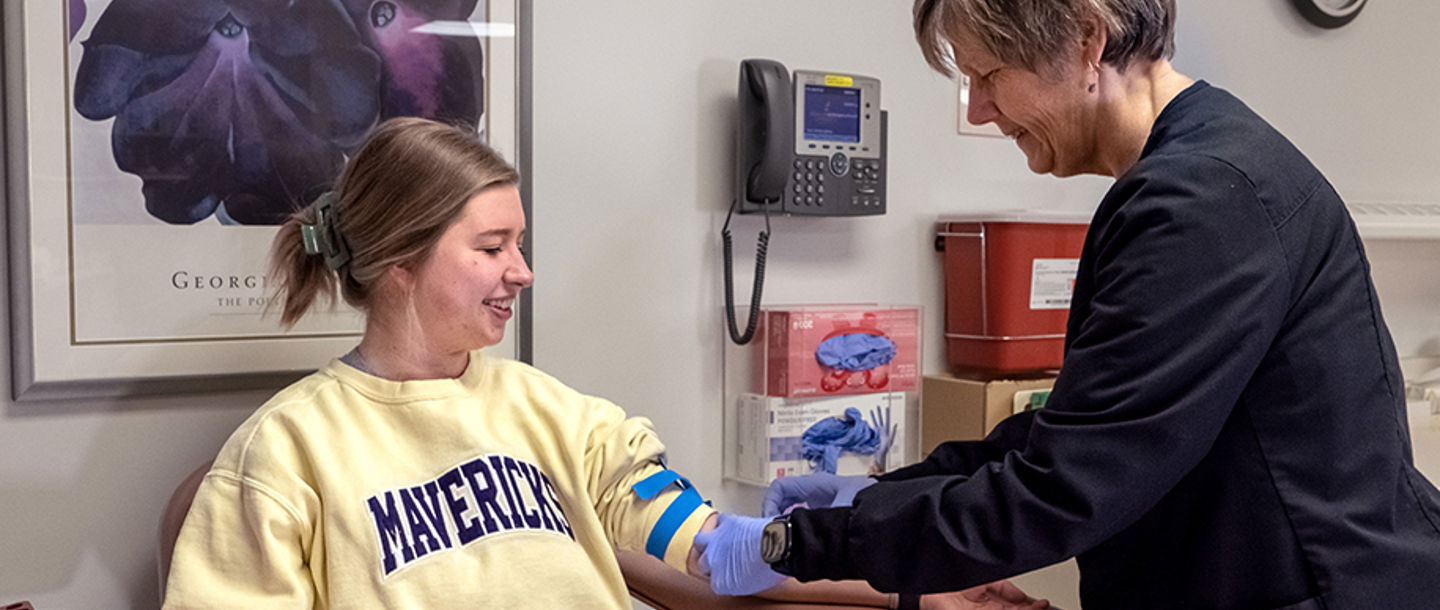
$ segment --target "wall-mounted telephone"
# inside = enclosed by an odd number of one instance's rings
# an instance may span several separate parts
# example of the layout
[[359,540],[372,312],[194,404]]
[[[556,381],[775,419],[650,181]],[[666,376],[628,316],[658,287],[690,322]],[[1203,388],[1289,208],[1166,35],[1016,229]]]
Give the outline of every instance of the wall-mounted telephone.
[[760,58],[741,61],[738,91],[739,114],[735,170],[736,192],[729,212],[765,213],[766,226],[757,239],[754,281],[747,327],[741,332],[735,320],[730,215],[722,229],[726,317],[731,340],[742,345],[751,340],[757,327],[770,229],[769,214],[821,216],[860,216],[885,214],[887,114],[880,108],[880,80],[859,75],[800,70],[792,74],[779,62]]
[[886,213],[886,163],[887,115],[880,107],[880,80],[871,77],[830,72],[796,70],[794,76],[779,62],[763,59],[743,60],[739,77],[739,123],[737,131],[736,193],[741,213],[763,212],[819,216],[860,216]]

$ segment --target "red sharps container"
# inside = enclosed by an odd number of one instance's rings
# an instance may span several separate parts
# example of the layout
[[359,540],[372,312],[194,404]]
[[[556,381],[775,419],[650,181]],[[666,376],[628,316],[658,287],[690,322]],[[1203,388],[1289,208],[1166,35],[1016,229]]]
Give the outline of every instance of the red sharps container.
[[946,351],[949,366],[956,375],[998,377],[1052,372],[1062,366],[1064,336],[1076,272],[1090,215],[1048,211],[1014,211],[941,216],[938,225],[936,247],[943,252]]

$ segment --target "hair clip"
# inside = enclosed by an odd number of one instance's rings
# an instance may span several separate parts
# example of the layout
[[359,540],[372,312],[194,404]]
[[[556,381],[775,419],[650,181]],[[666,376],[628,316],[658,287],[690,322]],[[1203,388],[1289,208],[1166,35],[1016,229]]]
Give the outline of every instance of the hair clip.
[[335,270],[348,263],[351,258],[348,245],[335,226],[333,206],[337,197],[332,190],[323,194],[312,204],[315,208],[315,224],[302,223],[300,227],[301,237],[306,253],[310,255],[322,255],[328,268]]
[[314,255],[321,254],[323,250],[320,241],[320,233],[319,228],[315,225],[302,223],[300,227],[302,242],[307,255]]

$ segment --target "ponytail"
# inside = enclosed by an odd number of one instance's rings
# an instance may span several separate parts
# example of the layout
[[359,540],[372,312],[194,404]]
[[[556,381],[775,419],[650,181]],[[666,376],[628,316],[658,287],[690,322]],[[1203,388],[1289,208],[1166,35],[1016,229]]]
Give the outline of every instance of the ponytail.
[[324,258],[307,252],[301,225],[315,226],[317,218],[316,206],[312,203],[294,213],[283,222],[276,236],[271,249],[269,274],[273,285],[277,286],[275,296],[266,309],[267,313],[277,303],[281,305],[281,323],[290,329],[322,296],[332,307],[336,304],[338,272],[328,267]]

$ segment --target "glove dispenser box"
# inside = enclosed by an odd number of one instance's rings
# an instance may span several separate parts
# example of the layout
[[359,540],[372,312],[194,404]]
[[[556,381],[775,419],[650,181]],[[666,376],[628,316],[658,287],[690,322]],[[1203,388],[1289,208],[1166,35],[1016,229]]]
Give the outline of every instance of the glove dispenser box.
[[935,247],[943,254],[946,356],[952,373],[969,376],[1001,376],[1038,373],[1061,368],[1070,300],[1089,220],[1088,215],[1044,212],[1009,212],[940,217]]
[[[805,458],[806,431],[818,426],[809,443],[814,448],[817,434],[834,427],[861,424],[876,432],[894,433],[881,455],[841,449],[829,465],[842,475],[888,471],[916,460],[918,436],[914,431],[919,419],[921,310],[918,306],[860,305],[773,306],[761,309],[757,331],[748,345],[725,344],[725,393],[724,472],[727,479],[764,486],[776,478],[810,473],[826,466],[825,461]],[[870,451],[874,446],[862,446],[860,451]]]
[[[728,478],[744,483],[763,486],[778,478],[812,473],[823,469],[823,461],[812,461],[806,457],[806,432],[822,422],[838,427],[855,424],[845,422],[845,417],[858,415],[863,425],[879,435],[891,435],[889,440],[878,439],[884,448],[871,454],[837,448],[834,474],[843,475],[879,474],[913,462],[913,421],[917,420],[918,402],[914,393],[895,392],[795,399],[746,393],[739,397],[736,407],[736,434],[726,448],[731,454],[726,474]],[[821,448],[813,440],[809,445],[813,451]]]
[[920,309],[912,306],[798,306],[761,309],[761,325],[750,348],[759,352],[751,357],[757,366],[749,392],[780,397],[815,397],[915,391],[919,386]]

